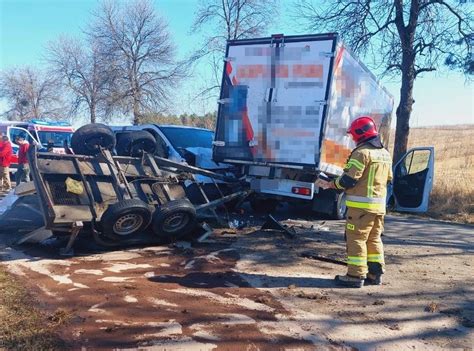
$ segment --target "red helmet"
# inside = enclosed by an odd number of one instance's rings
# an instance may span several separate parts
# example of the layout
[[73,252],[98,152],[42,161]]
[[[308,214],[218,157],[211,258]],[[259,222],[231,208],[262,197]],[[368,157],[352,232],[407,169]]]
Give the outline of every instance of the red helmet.
[[366,116],[362,116],[354,120],[347,131],[348,134],[351,134],[355,142],[358,143],[362,142],[370,138],[378,135],[375,123],[371,117]]

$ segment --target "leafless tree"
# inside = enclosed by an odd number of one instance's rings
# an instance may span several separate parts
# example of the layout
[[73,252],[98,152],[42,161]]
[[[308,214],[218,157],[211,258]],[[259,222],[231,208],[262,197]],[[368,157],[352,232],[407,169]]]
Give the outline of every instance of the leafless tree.
[[76,112],[85,106],[88,111],[91,123],[96,123],[98,111],[105,119],[111,111],[109,103],[115,76],[114,65],[106,64],[99,52],[97,43],[93,42],[84,44],[78,40],[62,37],[57,40],[49,43],[47,50],[47,59],[50,65],[52,73],[61,80],[70,91],[73,98],[72,111]]
[[4,114],[8,120],[28,120],[36,118],[46,118],[55,119],[67,117],[63,114],[64,108],[62,102],[61,91],[57,80],[43,72],[34,69],[30,67],[24,67],[20,68],[12,68],[1,73],[0,80],[0,97],[6,101],[8,109]]
[[300,0],[296,2],[297,16],[305,21],[310,31],[338,32],[350,48],[363,57],[369,60],[386,74],[401,75],[400,101],[396,111],[397,119],[394,155],[394,161],[398,160],[406,152],[409,133],[409,122],[414,103],[413,90],[415,79],[424,73],[434,71],[446,65],[452,68],[457,68],[468,74],[474,73],[474,68],[472,46],[474,37],[473,22],[473,6],[469,1],[431,0],[356,0],[336,0],[322,3],[309,0]]
[[204,32],[205,38],[204,44],[195,57],[198,58],[206,57],[211,68],[213,77],[213,82],[200,94],[215,93],[216,89],[220,87],[220,77],[222,73],[223,57],[225,53],[226,41],[230,40],[251,38],[266,35],[265,31],[268,27],[278,16],[279,0],[202,0],[196,13],[194,22],[191,29],[194,32]]
[[94,21],[87,33],[97,43],[102,55],[118,74],[114,91],[112,95],[114,104],[119,106],[124,113],[133,112],[133,124],[140,124],[140,116],[148,112],[159,112],[164,110],[170,102],[170,90],[176,86],[177,81],[182,75],[184,68],[175,62],[175,50],[165,21],[156,15],[151,2],[147,0],[135,0],[120,4],[116,2],[104,2],[94,16]]

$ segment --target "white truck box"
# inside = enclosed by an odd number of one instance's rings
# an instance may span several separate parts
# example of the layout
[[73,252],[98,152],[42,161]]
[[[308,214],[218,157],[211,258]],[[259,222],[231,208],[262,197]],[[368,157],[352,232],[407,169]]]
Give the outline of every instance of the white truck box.
[[[353,119],[363,115],[371,116],[375,120],[383,141],[387,144],[393,107],[393,97],[382,87],[374,76],[343,44],[336,33],[290,36],[276,35],[266,38],[228,41],[219,104],[213,154],[214,161],[242,165],[243,172],[256,192],[275,196],[311,200],[318,191],[313,184],[320,171],[332,176],[340,175],[349,155],[355,144],[345,132]],[[336,203],[338,198],[329,201]]]

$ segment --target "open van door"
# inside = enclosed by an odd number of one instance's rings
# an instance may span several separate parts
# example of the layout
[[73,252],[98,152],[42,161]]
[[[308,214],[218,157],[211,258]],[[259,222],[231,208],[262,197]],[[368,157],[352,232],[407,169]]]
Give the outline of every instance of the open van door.
[[394,167],[393,187],[392,191],[393,201],[392,205],[394,210],[402,212],[426,212],[428,209],[429,196],[433,186],[434,166],[434,147],[418,147],[409,150]]
[[12,145],[18,146],[15,142],[16,137],[21,137],[28,141],[31,145],[34,142],[40,145],[39,141],[26,129],[21,127],[11,126],[10,125],[7,129],[7,134],[9,138]]

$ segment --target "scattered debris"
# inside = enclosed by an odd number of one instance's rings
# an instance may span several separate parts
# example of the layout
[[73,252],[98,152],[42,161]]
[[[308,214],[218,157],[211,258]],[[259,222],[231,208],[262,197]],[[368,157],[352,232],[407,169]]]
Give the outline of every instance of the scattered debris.
[[246,227],[248,223],[244,221],[236,219],[234,219],[229,221],[228,220],[228,225],[230,229],[242,229]]
[[264,304],[268,304],[272,301],[271,300],[269,297],[265,296],[260,296],[255,299],[255,302]]
[[317,260],[325,262],[333,263],[335,264],[347,266],[347,263],[344,261],[327,257],[323,256],[321,256],[313,252],[303,252],[301,255],[301,257]]
[[395,324],[390,324],[386,326],[388,329],[393,330],[401,330],[401,328],[398,323],[393,323]]
[[300,298],[310,299],[313,300],[317,300],[328,301],[330,300],[329,296],[318,293],[306,293],[302,291],[300,291],[296,296]]
[[377,300],[372,304],[375,305],[385,305],[385,301],[383,300]]
[[294,228],[283,225],[276,220],[273,216],[269,214],[265,223],[262,225],[261,230],[268,230],[280,232],[292,239],[296,237],[296,232]]
[[439,312],[439,308],[438,304],[434,302],[430,302],[425,308],[426,313],[427,312],[434,313]]

